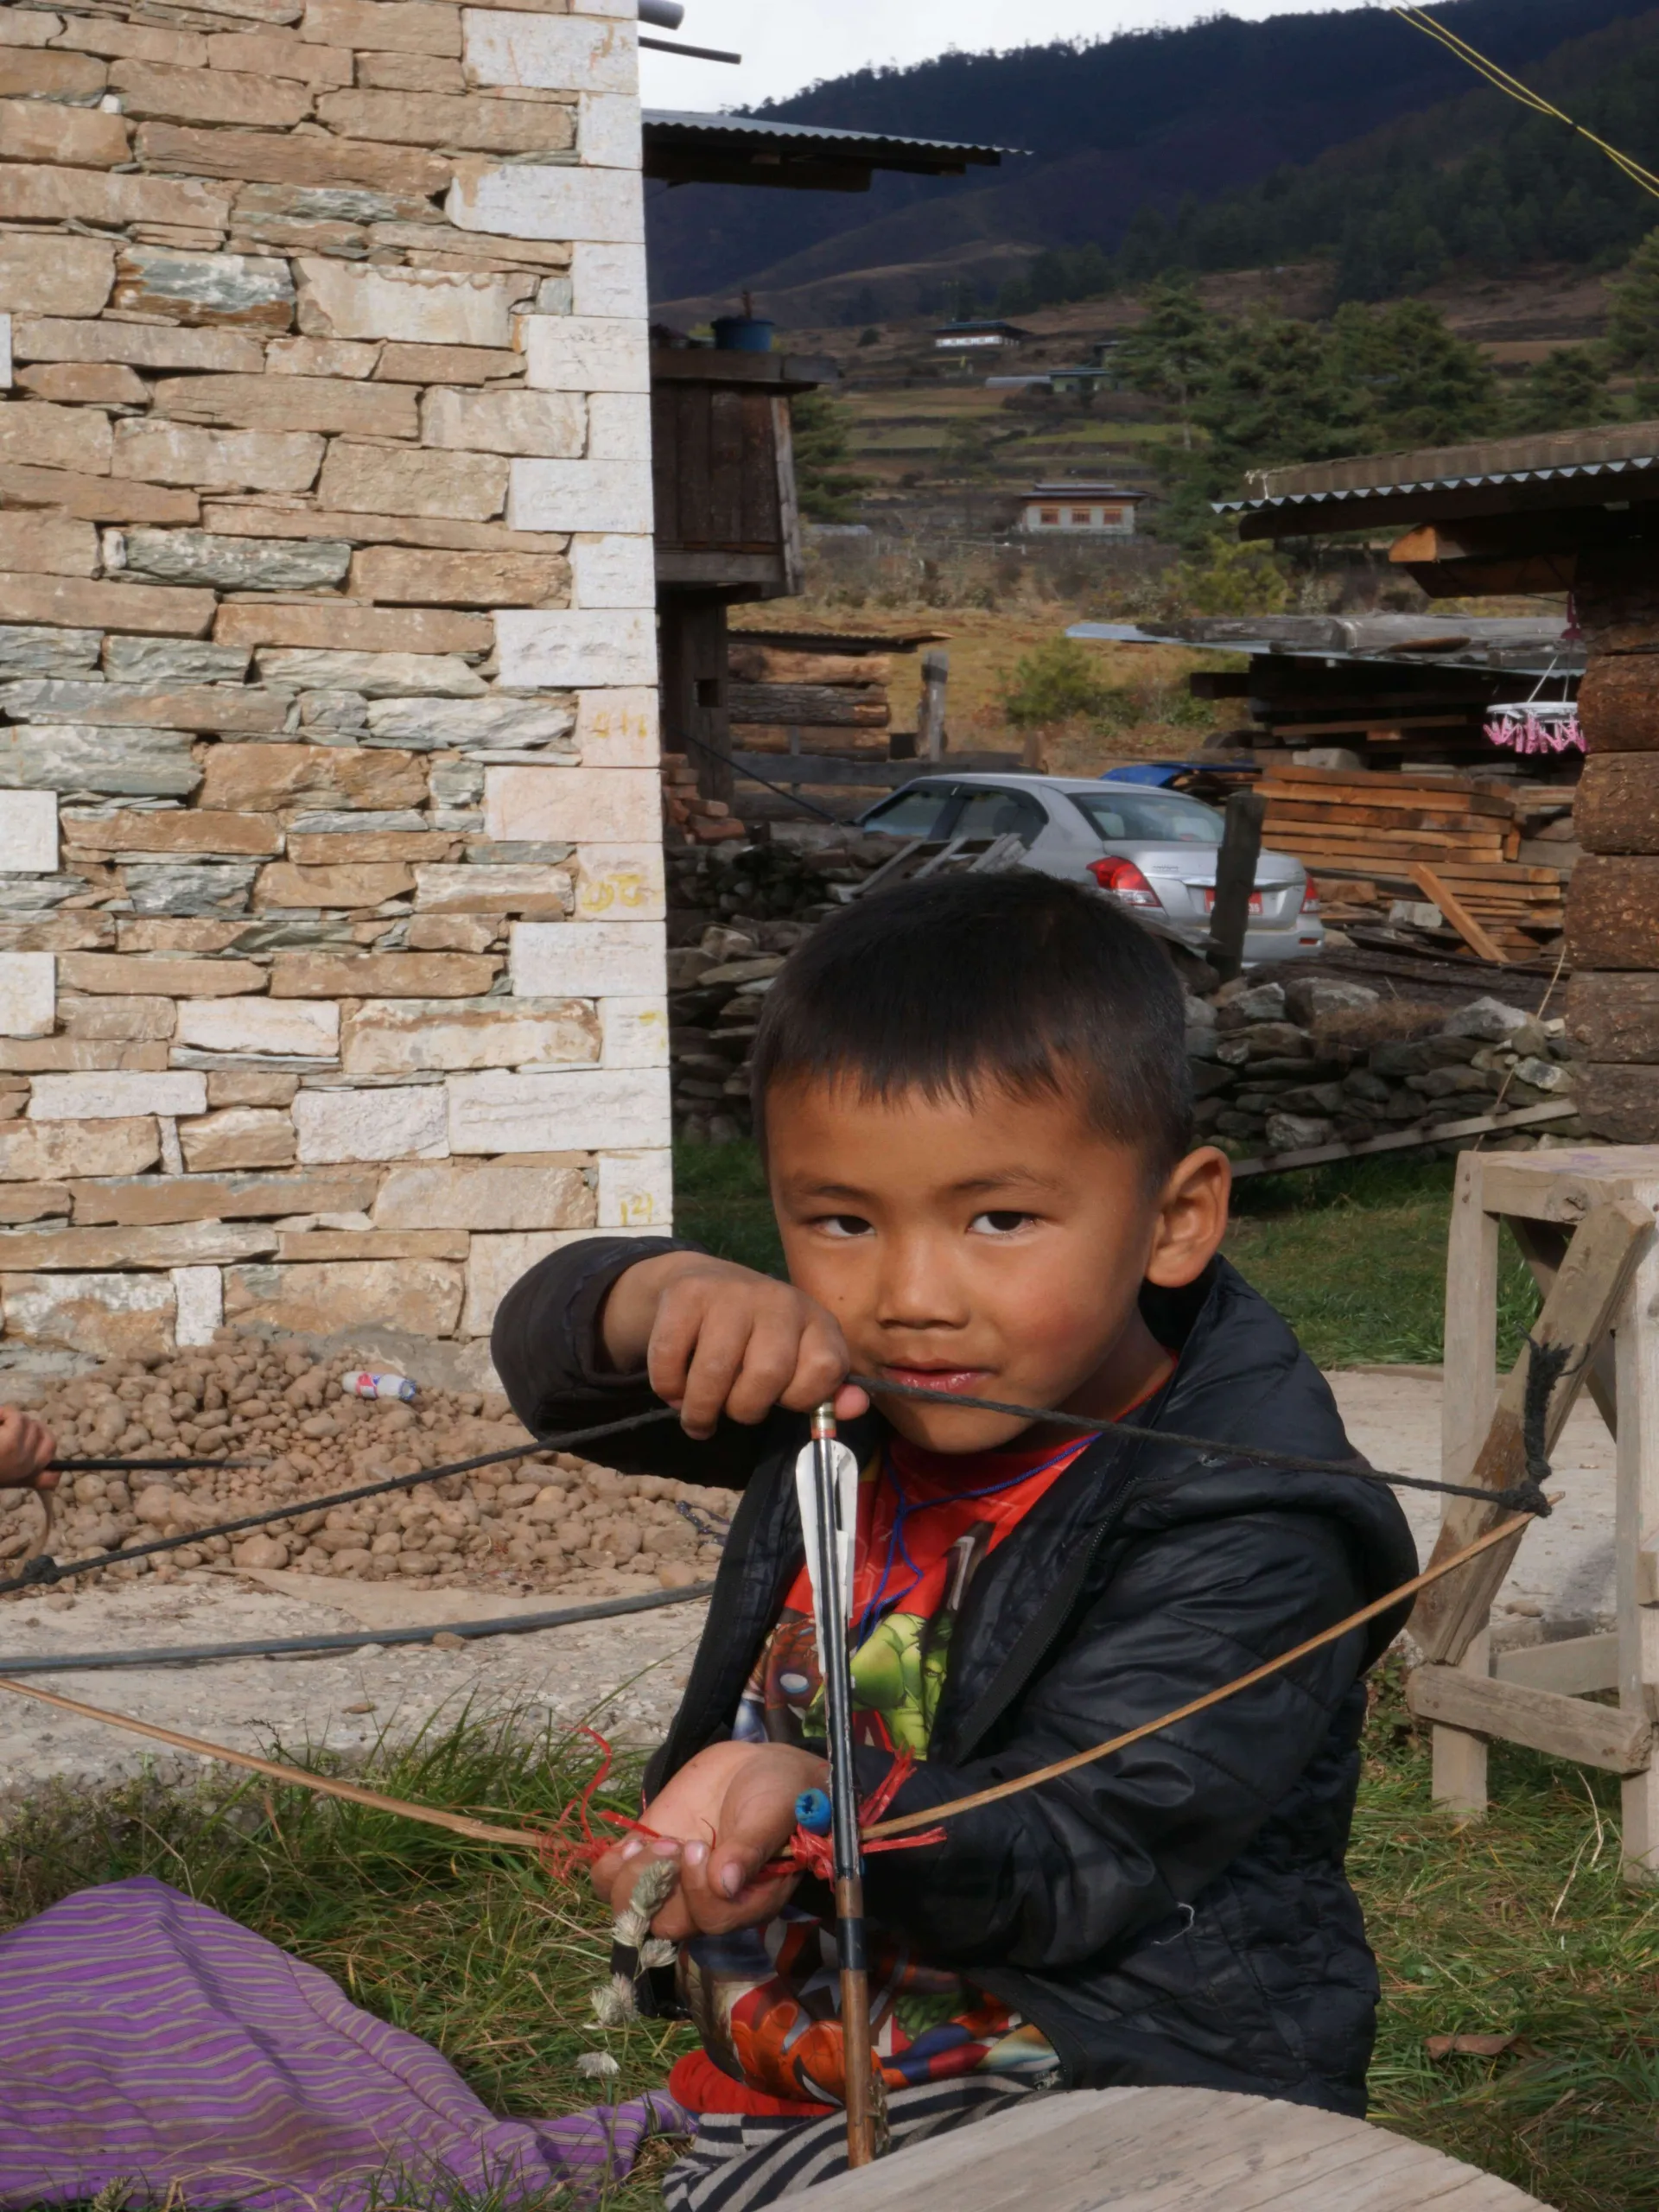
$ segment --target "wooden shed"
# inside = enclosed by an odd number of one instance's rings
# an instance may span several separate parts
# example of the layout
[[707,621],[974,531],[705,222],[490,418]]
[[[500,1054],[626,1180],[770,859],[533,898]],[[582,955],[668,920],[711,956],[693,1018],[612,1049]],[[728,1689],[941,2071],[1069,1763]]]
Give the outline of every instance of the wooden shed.
[[1272,540],[1391,526],[1400,531],[1389,556],[1433,596],[1568,591],[1587,658],[1578,703],[1587,755],[1576,797],[1577,836],[1586,854],[1572,876],[1566,911],[1569,1025],[1592,1065],[1584,1094],[1584,1117],[1607,1139],[1630,1144],[1659,1141],[1659,423],[1645,423],[1267,472],[1250,479],[1245,499],[1230,505],[1245,539]]
[[656,564],[664,750],[696,756],[699,784],[708,796],[729,801],[731,791],[728,608],[734,603],[793,595],[802,589],[804,562],[801,522],[796,495],[790,399],[836,378],[834,362],[782,354],[744,353],[700,347],[654,349],[652,357],[652,454],[656,529]]
[[[704,797],[729,802],[732,786],[727,610],[731,604],[793,595],[803,588],[803,529],[796,497],[790,401],[839,375],[833,361],[781,353],[735,352],[684,343],[652,347],[652,421],[664,749],[691,756]],[[868,191],[879,171],[939,178],[1000,163],[1007,149],[797,124],[748,116],[648,111],[644,117],[645,175],[668,184],[739,184],[801,190]]]

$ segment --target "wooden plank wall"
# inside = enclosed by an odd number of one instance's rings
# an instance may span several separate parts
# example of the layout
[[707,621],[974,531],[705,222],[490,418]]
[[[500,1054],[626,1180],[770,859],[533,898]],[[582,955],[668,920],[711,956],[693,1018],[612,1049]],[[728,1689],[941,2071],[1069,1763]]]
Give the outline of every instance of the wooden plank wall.
[[765,386],[748,389],[678,378],[654,385],[652,398],[656,527],[658,550],[778,554],[783,543],[772,391]]

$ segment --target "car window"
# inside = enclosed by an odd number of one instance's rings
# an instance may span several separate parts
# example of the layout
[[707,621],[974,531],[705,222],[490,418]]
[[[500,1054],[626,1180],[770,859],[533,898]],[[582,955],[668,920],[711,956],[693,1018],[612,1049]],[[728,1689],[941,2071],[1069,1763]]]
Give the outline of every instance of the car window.
[[1038,837],[1046,823],[1042,808],[1027,794],[1008,789],[977,787],[966,791],[962,811],[951,825],[951,836],[975,838],[1015,834],[1028,846]]
[[949,785],[929,785],[909,786],[872,810],[861,825],[866,831],[906,837],[931,837],[935,836],[946,809],[953,804],[956,794]]
[[1076,804],[1104,842],[1135,842],[1184,843],[1215,847],[1222,842],[1224,819],[1217,810],[1185,797],[1126,788],[1108,791],[1071,794]]

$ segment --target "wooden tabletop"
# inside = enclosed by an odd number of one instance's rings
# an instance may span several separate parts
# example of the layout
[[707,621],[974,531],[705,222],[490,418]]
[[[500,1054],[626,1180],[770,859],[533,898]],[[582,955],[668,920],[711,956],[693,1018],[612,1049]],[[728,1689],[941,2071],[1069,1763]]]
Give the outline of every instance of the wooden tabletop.
[[954,2212],[1254,2212],[1271,2206],[1277,2212],[1549,2212],[1536,2199],[1481,2171],[1364,2122],[1303,2106],[1214,2091],[1178,2088],[1130,2088],[1031,2097],[1010,2109],[812,2188],[809,2212],[914,2212],[923,2205],[946,2205]]

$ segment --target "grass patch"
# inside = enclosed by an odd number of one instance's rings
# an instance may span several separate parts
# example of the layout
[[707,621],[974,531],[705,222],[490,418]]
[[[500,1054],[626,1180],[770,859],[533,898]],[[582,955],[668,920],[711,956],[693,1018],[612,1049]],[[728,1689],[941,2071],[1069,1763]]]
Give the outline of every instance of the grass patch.
[[674,1149],[676,1225],[677,1233],[698,1243],[715,1255],[780,1278],[785,1274],[783,1251],[758,1150],[749,1141],[718,1146],[681,1140]]
[[[1314,1361],[1322,1367],[1395,1363],[1439,1364],[1443,1354],[1446,1256],[1454,1171],[1450,1160],[1381,1156],[1239,1184],[1225,1251],[1243,1274],[1282,1313]],[[1499,1288],[1499,1360],[1506,1368],[1518,1355],[1541,1304],[1534,1281],[1506,1232]]]
[[[1371,2084],[1375,2120],[1508,2178],[1563,2212],[1649,2212],[1659,2202],[1651,2145],[1659,2052],[1651,2018],[1659,1977],[1659,1895],[1624,1886],[1618,1871],[1616,1783],[1508,1746],[1493,1747],[1494,1807],[1485,1821],[1461,1826],[1430,1808],[1428,1746],[1404,1711],[1397,1674],[1385,1669],[1373,1704],[1350,1863],[1381,1966],[1384,1999]],[[685,2034],[652,2023],[606,2034],[591,2025],[588,1994],[607,1964],[602,1917],[584,1888],[554,1885],[527,1856],[479,1849],[375,1814],[255,1783],[166,1789],[139,1780],[94,1798],[52,1791],[0,1834],[0,1925],[14,1924],[80,1886],[149,1872],[239,1920],[335,1977],[365,2008],[434,2042],[493,2110],[543,2117],[661,2084]],[[373,1775],[385,1788],[458,1808],[548,1817],[582,1779],[586,1758],[567,1738],[465,1722],[378,1758]],[[606,2212],[657,2207],[667,2146],[655,2146],[644,2172],[603,2199]],[[1501,2055],[1432,2059],[1427,2038],[1471,2032],[1515,2037]],[[493,2212],[492,2206],[418,2189],[387,2197],[402,2212]],[[602,2047],[622,2068],[608,2087],[576,2074],[577,2055]],[[630,1802],[630,1777],[613,1801]]]
[[[1618,1782],[1504,1745],[1491,1747],[1492,1809],[1484,1820],[1461,1825],[1429,1806],[1427,1742],[1410,1725],[1394,1669],[1378,1684],[1349,1863],[1382,1973],[1383,2003],[1370,2082],[1373,2120],[1497,2173],[1563,2212],[1648,2212],[1659,2204],[1659,2177],[1651,2150],[1659,2057],[1652,2014],[1659,1976],[1659,1892],[1630,1888],[1620,1878]],[[1430,2037],[1498,2033],[1516,2039],[1500,2056],[1430,2057]]]
[[[1451,1161],[1383,1156],[1238,1185],[1226,1254],[1286,1317],[1314,1360],[1323,1367],[1395,1363],[1436,1364],[1442,1357],[1446,1253],[1453,1177]],[[677,1208],[680,1232],[721,1256],[775,1275],[783,1274],[782,1252],[757,1151],[749,1142],[719,1147],[683,1141],[676,1149]],[[1536,1288],[1517,1250],[1506,1238],[1500,1287],[1499,1354],[1505,1367],[1517,1356],[1539,1306]]]

